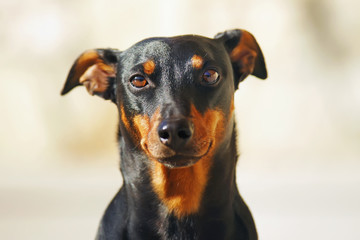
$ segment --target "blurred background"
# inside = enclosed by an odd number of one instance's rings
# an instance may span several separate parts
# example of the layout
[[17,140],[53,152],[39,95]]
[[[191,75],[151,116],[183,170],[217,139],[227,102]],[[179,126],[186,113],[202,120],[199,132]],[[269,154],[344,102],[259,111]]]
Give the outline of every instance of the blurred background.
[[260,238],[265,240],[294,239],[360,239],[360,80],[360,3],[356,0],[270,0],[266,1],[160,0],[104,1],[16,0],[0,0],[0,234],[2,239],[93,239],[103,211],[122,183],[118,167],[119,157],[116,144],[117,112],[115,105],[96,97],[89,96],[84,88],[76,88],[64,98],[59,94],[71,65],[77,56],[86,49],[105,47],[125,49],[146,37],[196,34],[211,37],[225,29],[244,28],[255,35],[263,51],[270,76],[265,82],[249,76],[241,85],[236,95],[236,111],[239,129],[239,147],[241,155],[237,170],[237,178],[240,191],[252,210],[257,225]]

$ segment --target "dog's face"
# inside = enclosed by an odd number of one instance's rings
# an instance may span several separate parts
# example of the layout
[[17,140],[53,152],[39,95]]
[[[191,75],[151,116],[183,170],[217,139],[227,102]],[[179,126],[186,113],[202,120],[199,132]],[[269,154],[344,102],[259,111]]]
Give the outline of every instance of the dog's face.
[[119,80],[116,91],[116,102],[120,109],[122,129],[131,135],[135,142],[139,142],[142,149],[151,159],[155,159],[170,167],[181,167],[191,165],[209,153],[210,149],[216,145],[224,128],[224,124],[230,118],[232,109],[232,97],[234,90],[234,84],[231,64],[227,53],[224,48],[215,41],[201,37],[191,36],[182,36],[173,38],[145,40],[120,54],[120,62],[118,70]]
[[120,118],[120,134],[129,145],[134,146],[150,158],[170,168],[190,166],[214,151],[221,143],[224,133],[232,126],[234,105],[233,100],[233,95],[238,83],[251,74],[263,79],[267,76],[264,60],[260,49],[252,35],[245,31],[234,30],[219,34],[213,39],[192,35],[169,38],[153,38],[142,41],[122,52],[112,49],[98,49],[85,52],[77,59],[72,68],[62,93],[65,94],[77,85],[85,85],[90,94],[94,94],[113,101],[118,106]]

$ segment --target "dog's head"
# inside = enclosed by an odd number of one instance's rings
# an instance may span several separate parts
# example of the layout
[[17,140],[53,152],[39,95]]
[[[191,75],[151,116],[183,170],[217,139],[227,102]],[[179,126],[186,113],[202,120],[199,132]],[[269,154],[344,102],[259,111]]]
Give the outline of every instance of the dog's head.
[[232,127],[234,103],[233,96],[239,82],[251,74],[262,79],[268,77],[262,52],[254,37],[249,33],[243,30],[231,30],[216,35],[214,39],[191,35],[168,38],[154,38],[141,41],[125,51],[120,51],[113,49],[98,49],[87,51],[77,59],[71,69],[61,94],[65,94],[78,85],[84,85],[91,95],[97,95],[105,99],[109,99],[118,106],[120,118],[120,135],[127,142],[135,146],[149,157],[171,168],[188,166],[193,164],[216,149],[222,141],[224,134]]

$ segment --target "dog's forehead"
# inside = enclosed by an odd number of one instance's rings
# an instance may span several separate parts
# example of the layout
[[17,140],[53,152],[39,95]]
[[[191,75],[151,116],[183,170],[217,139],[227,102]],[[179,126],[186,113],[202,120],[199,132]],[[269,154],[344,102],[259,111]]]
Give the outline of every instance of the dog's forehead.
[[218,43],[215,39],[210,39],[205,37],[193,35],[186,35],[182,36],[179,36],[167,38],[154,38],[146,39],[134,45],[124,52],[128,58],[141,61],[141,60],[150,59],[157,60],[165,63],[169,61],[174,59],[183,60],[190,58],[195,54],[205,56],[211,57],[219,48]]

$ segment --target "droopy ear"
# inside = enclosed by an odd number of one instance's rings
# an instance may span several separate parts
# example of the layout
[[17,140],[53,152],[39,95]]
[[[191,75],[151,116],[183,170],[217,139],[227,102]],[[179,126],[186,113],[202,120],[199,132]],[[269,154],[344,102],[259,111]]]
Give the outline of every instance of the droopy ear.
[[61,91],[61,95],[64,95],[70,91],[75,87],[80,85],[84,85],[89,93],[89,94],[93,95],[97,95],[105,99],[110,99],[114,102],[114,83],[116,75],[116,68],[118,61],[118,56],[119,51],[112,49],[95,49],[86,51],[77,58],[71,68],[64,86],[63,90]]
[[219,39],[224,45],[229,54],[233,66],[235,82],[236,89],[239,83],[243,80],[250,74],[251,74],[261,79],[267,79],[267,72],[265,63],[263,55],[261,50],[258,44],[252,34],[244,30],[236,29],[218,33],[215,37],[215,39]]

